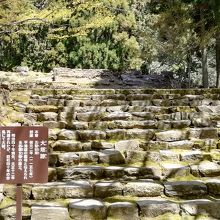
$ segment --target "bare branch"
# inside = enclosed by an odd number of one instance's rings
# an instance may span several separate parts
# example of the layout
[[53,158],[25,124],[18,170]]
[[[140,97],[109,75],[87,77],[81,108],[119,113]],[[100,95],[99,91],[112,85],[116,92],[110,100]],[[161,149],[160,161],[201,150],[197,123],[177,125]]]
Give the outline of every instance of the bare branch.
[[0,27],[7,26],[13,26],[17,25],[30,21],[40,21],[45,23],[49,22],[47,20],[39,18],[29,18],[24,20],[13,22],[12,22],[5,24],[0,24]]

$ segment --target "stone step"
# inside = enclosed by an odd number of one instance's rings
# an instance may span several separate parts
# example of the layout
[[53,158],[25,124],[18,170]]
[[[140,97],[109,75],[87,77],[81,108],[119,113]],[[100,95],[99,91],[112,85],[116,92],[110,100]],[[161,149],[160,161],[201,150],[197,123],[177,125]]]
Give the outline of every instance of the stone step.
[[185,161],[189,160],[189,161],[200,158],[209,159],[215,160],[219,160],[220,156],[219,148],[219,139],[197,139],[177,141],[170,142],[156,141],[147,141],[144,139],[138,139],[114,140],[107,141],[105,140],[91,140],[84,142],[73,140],[57,140],[56,136],[54,140],[50,145],[53,151],[66,152],[70,152],[89,151],[93,150],[98,151],[108,149],[114,149],[118,150],[122,152],[131,151],[140,151],[144,153],[143,151],[150,153],[151,152],[153,153],[152,156],[157,152],[159,152],[161,156],[161,159],[170,158],[168,159],[177,158],[173,154],[181,156],[180,160]]
[[[106,129],[130,129],[134,128],[145,129],[157,129],[161,130],[176,129],[180,129],[192,127],[196,128],[207,127],[213,127],[220,128],[220,120],[213,120],[201,118],[195,118],[191,120],[157,120],[155,119],[151,120],[147,120],[143,117],[137,117],[132,115],[131,119],[123,120],[113,120],[113,119],[106,121],[100,121],[95,120],[95,117],[88,117],[86,122],[84,118],[82,121],[77,120],[69,119],[62,118],[61,120],[57,121],[57,117],[56,113],[51,114],[46,111],[46,114],[42,113],[38,116],[38,121],[43,122],[43,126],[45,126],[51,129],[56,129],[54,128],[62,129],[64,128],[74,130],[87,130],[96,129],[94,130],[101,129],[99,130]],[[118,115],[117,118],[121,118],[124,119],[122,115]],[[100,117],[98,115],[97,119]]]
[[[220,150],[212,150],[208,152],[197,150],[152,150],[143,151],[139,146],[138,142],[134,140],[129,141],[120,141],[115,144],[115,150],[113,144],[104,142],[104,148],[98,148],[102,145],[95,145],[100,142],[94,142],[95,146],[94,150],[83,150],[80,146],[79,142],[57,141],[54,145],[54,149],[59,150],[49,154],[49,165],[52,167],[68,166],[81,164],[95,164],[118,165],[127,165],[138,164],[157,163],[161,165],[169,174],[169,168],[174,173],[175,169],[182,169],[187,171],[186,174],[188,173],[190,166],[195,176],[205,176],[214,175],[219,173],[218,162],[220,155]],[[76,144],[76,150],[73,152],[63,152],[61,149],[68,150],[66,143],[70,146]],[[94,143],[84,143],[84,145],[92,146]],[[202,165],[207,161],[206,166]],[[64,143],[64,145],[59,145],[59,143]],[[77,151],[80,147],[81,151]]]
[[149,165],[145,164],[146,165],[142,167],[124,166],[101,166],[95,165],[97,166],[91,165],[84,166],[58,167],[56,168],[57,172],[57,178],[60,180],[67,180],[84,179],[99,180],[101,179],[110,180],[114,179],[123,180],[140,179],[143,178],[156,179],[160,179],[162,175],[162,173],[161,169],[158,165],[154,165],[150,164]]
[[[133,180],[122,180],[91,180],[73,180],[65,182],[52,182],[41,184],[24,185],[23,190],[24,200],[31,200],[35,203],[36,201],[43,200],[59,200],[64,199],[97,198],[101,199],[111,197],[117,196],[122,197],[137,197],[144,198],[148,197],[169,198],[174,200],[172,201],[178,201],[175,199],[191,199],[209,197],[213,199],[219,198],[220,192],[220,180],[212,178],[213,179],[207,179],[203,181],[198,179],[185,181],[181,180],[171,181],[159,181],[147,179]],[[3,191],[5,194],[10,196],[11,200],[7,202],[12,201],[16,199],[16,186],[11,186],[5,185]],[[1,207],[5,204],[4,199],[3,200]]]
[[49,138],[53,140],[55,138],[59,140],[76,140],[85,142],[91,140],[120,140],[137,139],[141,139],[147,141],[170,142],[170,146],[178,141],[192,140],[193,141],[201,139],[201,142],[209,142],[213,144],[213,145],[217,145],[218,143],[220,132],[218,128],[210,127],[205,128],[197,128],[177,129],[173,129],[164,131],[160,131],[155,129],[140,129],[136,128],[130,129],[115,129],[93,130],[77,130],[63,129],[57,132],[55,136],[51,134]]
[[[110,197],[104,200],[88,198],[80,199],[67,199],[63,200],[63,203],[59,202],[45,201],[39,201],[32,204],[30,203],[28,207],[23,207],[24,210],[22,219],[27,219],[36,220],[43,219],[47,220],[60,219],[64,220],[73,219],[79,220],[83,219],[94,220],[114,219],[121,220],[133,219],[135,220],[142,219],[153,220],[151,219],[162,220],[175,219],[180,220],[184,219],[191,220],[195,219],[206,220],[215,220],[220,219],[220,213],[219,208],[220,204],[219,200],[202,199],[186,200],[180,200],[176,202],[172,200],[161,198],[146,198],[128,197]],[[16,209],[15,204],[11,203],[7,206],[6,206],[0,210],[0,216],[4,219],[11,220],[15,220]],[[28,201],[24,202],[28,204]]]
[[182,90],[176,89],[140,89],[134,88],[136,89],[55,89],[57,90],[51,89],[32,89],[32,95],[46,96],[51,95],[81,95],[107,95],[122,94],[126,95],[135,94],[155,94],[164,96],[165,95],[181,96],[181,97],[185,96],[191,98],[191,99],[203,96],[206,98],[213,96],[219,97],[219,89],[205,89],[207,90],[199,89],[180,89]]
[[63,159],[65,154],[60,154],[58,157],[57,162],[50,162],[50,165],[58,167],[50,169],[55,169],[57,170],[52,170],[59,180],[66,179],[120,179],[124,180],[133,179],[139,179],[143,178],[158,179],[164,180],[169,179],[182,178],[184,181],[184,177],[188,178],[189,177],[193,179],[199,178],[202,179],[206,179],[210,177],[218,177],[220,174],[220,166],[217,162],[205,161],[199,162],[196,160],[192,162],[170,161],[151,161],[147,159],[143,158],[135,152],[129,152],[127,159],[121,154],[117,152],[110,150],[105,150],[104,149],[105,153],[100,153],[99,157],[95,151],[93,155],[86,153],[79,154],[79,156],[75,154],[77,161],[74,161],[71,157]]

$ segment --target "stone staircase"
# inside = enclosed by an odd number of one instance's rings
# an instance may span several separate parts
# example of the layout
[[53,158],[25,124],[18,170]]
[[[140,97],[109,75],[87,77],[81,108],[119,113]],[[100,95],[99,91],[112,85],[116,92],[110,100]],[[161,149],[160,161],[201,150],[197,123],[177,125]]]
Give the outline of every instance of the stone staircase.
[[[46,89],[33,89],[23,111],[24,125],[43,125],[49,127],[49,144],[50,148],[49,169],[49,183],[28,185],[24,186],[24,219],[38,220],[43,219],[50,220],[55,219],[66,220],[70,219],[89,220],[144,219],[171,220],[182,219],[186,220],[203,219],[220,219],[220,149],[220,90],[216,89],[204,90],[161,90],[139,89],[108,89],[98,90],[92,89],[80,90],[62,89],[58,90]],[[6,185],[1,188],[4,198],[0,206],[0,219],[14,219],[14,209],[15,187]]]

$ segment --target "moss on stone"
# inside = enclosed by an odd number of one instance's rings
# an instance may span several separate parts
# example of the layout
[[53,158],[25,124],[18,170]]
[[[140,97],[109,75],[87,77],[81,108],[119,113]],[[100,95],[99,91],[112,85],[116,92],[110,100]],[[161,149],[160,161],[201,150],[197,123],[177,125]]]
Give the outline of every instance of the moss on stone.
[[45,112],[58,112],[58,108],[57,106],[47,105],[38,106],[28,105],[27,107],[27,111],[30,112],[36,113]]
[[0,209],[6,208],[10,206],[14,205],[17,203],[15,201],[7,197],[5,197],[0,204]]
[[28,103],[30,98],[30,94],[31,92],[27,90],[23,91],[14,91],[10,93],[10,98],[14,101],[24,103]]
[[189,181],[198,180],[202,180],[200,178],[196,177],[191,174],[183,176],[177,176],[173,178],[168,178],[167,180],[171,182],[180,181]]
[[[177,214],[167,213],[156,217],[151,218],[153,217],[142,217],[139,219],[144,220],[153,220],[151,219],[158,220],[183,220],[181,216]],[[185,218],[183,219],[185,220]]]
[[136,204],[136,200],[137,202],[139,198],[138,197],[124,196],[114,196],[112,197],[108,197],[104,199],[104,202],[110,203],[119,202],[130,202]]

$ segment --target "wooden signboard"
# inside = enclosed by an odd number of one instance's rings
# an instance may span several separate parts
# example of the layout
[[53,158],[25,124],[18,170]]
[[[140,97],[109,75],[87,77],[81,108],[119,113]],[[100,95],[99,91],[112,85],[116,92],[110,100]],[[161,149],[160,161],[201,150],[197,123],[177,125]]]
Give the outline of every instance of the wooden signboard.
[[22,200],[21,196],[22,192],[22,183],[44,183],[48,182],[48,128],[44,127],[39,127],[36,126],[32,127],[0,127],[0,183],[9,184],[17,184],[17,209],[16,220],[21,220],[21,208]]
[[48,128],[44,127],[0,127],[0,183],[20,184],[25,183],[44,183],[48,182]]

